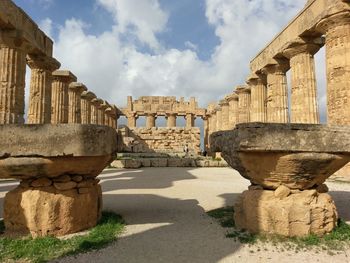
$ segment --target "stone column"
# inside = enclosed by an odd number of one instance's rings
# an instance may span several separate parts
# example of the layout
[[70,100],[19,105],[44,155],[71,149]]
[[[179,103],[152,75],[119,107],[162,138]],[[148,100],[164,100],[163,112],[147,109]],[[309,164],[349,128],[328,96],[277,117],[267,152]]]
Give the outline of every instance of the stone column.
[[51,123],[51,107],[52,85],[52,72],[56,70],[60,67],[60,63],[55,59],[50,57],[46,57],[31,55],[27,55],[27,63],[31,69],[30,91],[29,106],[27,122],[30,124],[46,124]]
[[195,115],[191,113],[186,113],[186,118],[185,116],[186,122],[186,128],[188,128],[189,129],[194,127],[195,125]]
[[216,111],[216,131],[222,131],[222,110],[220,106],[217,106]]
[[229,103],[229,120],[228,129],[233,129],[238,122],[238,96],[236,93],[232,93],[231,95],[226,96],[226,99]]
[[318,26],[321,32],[325,34],[326,56],[327,78],[327,112],[328,124],[333,125],[350,125],[350,47],[350,19],[347,11],[327,18],[320,22]]
[[92,100],[96,98],[96,95],[93,93],[89,91],[84,91],[81,96],[81,123],[84,124],[90,124],[93,122],[91,121],[92,115],[91,109],[92,107]]
[[262,74],[260,75],[252,74],[247,81],[248,86],[249,85],[251,92],[250,114],[249,121],[252,122],[266,122],[267,118],[266,113],[266,76]]
[[128,113],[130,114],[126,115],[127,119],[127,126],[130,128],[134,128],[136,127],[136,123],[137,117],[136,113]]
[[95,98],[91,101],[91,124],[100,125],[100,123],[101,123],[99,118],[100,118],[99,110],[100,106],[103,102],[101,99]]
[[68,119],[68,123],[78,123],[78,124],[82,122],[81,111],[81,96],[84,91],[88,91],[85,85],[81,83],[73,82],[69,84],[68,94],[69,98]]
[[250,122],[250,101],[251,93],[250,89],[246,86],[238,86],[236,90],[236,92],[238,95],[239,100],[238,107],[238,115],[239,113],[238,119],[238,123],[245,123]]
[[203,119],[204,127],[204,135],[203,133],[204,139],[204,149],[207,153],[209,150],[209,117],[207,116],[205,116],[201,119]]
[[106,125],[105,120],[106,120],[105,111],[108,107],[108,105],[105,101],[101,100],[102,102],[98,107],[98,124],[101,125]]
[[146,128],[151,128],[155,127],[156,116],[157,115],[153,113],[150,113],[146,114]]
[[226,130],[230,129],[229,122],[229,103],[228,101],[224,99],[225,100],[221,100],[219,104],[221,108],[221,126],[222,130]]
[[303,123],[316,124],[320,122],[319,117],[319,112],[317,100],[317,92],[315,70],[314,54],[320,49],[319,45],[313,44],[298,43],[294,46],[284,51],[283,54],[290,59],[291,75],[291,123]]
[[70,83],[76,81],[77,79],[70,71],[58,70],[52,73],[53,77],[52,88],[52,104],[51,119],[51,123],[54,124],[68,123],[68,87]]
[[267,75],[267,122],[272,123],[289,123],[288,98],[288,89],[286,73],[289,68],[289,64],[286,62],[284,63],[268,65],[264,70]]
[[175,113],[168,113],[166,114],[167,122],[167,127],[169,128],[176,127],[176,122],[177,114]]
[[24,97],[26,66],[26,47],[22,40],[16,37],[18,31],[1,32],[0,37],[0,111],[0,124],[24,124],[24,119],[25,95]]
[[218,131],[217,126],[216,110],[216,108],[211,112],[210,125],[210,129],[211,133],[215,133],[214,132]]

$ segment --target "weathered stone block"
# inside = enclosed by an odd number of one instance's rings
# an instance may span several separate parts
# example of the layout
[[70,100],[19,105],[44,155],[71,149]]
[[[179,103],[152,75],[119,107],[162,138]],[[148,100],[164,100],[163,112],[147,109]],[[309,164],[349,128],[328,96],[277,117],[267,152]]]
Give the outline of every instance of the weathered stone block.
[[245,229],[252,233],[258,233],[277,234],[285,236],[306,236],[310,234],[315,234],[321,236],[332,231],[337,223],[337,213],[335,205],[332,199],[328,194],[322,193],[318,193],[314,190],[306,190],[296,194],[291,194],[284,198],[276,197],[274,191],[270,190],[250,190],[244,192],[239,198],[234,207],[235,212],[234,216],[236,225],[239,229]]
[[46,236],[48,235],[61,236],[81,231],[89,228],[95,226],[101,215],[102,201],[102,193],[99,185],[89,188],[89,191],[84,194],[79,194],[77,189],[65,191],[59,191],[53,186],[42,188],[28,188],[18,187],[6,194],[4,202],[4,219],[6,231],[25,234],[30,234],[34,237]]

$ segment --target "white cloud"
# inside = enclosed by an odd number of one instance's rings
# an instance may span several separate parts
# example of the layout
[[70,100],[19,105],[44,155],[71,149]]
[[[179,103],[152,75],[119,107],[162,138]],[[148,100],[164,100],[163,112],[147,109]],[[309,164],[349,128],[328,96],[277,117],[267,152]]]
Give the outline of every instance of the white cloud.
[[[86,33],[86,26],[84,22],[76,19],[67,20],[65,24],[60,27],[55,46],[55,56],[62,62],[62,68],[69,69],[78,76],[80,81],[84,83],[99,96],[123,107],[126,103],[126,96],[131,94],[135,97],[146,95],[172,95],[188,97],[192,96],[197,97],[202,106],[211,101],[217,101],[230,92],[234,86],[242,84],[249,73],[249,62],[264,46],[304,5],[305,0],[296,0],[286,5],[284,0],[206,0],[206,15],[209,23],[215,27],[215,32],[220,41],[209,61],[203,61],[198,58],[195,47],[195,43],[187,43],[188,50],[164,49],[156,35],[166,30],[168,15],[160,6],[158,0],[97,0],[99,4],[111,12],[116,20],[113,30],[104,32],[99,35],[91,35]],[[147,45],[152,49],[152,54],[139,52],[137,41]],[[132,34],[138,41],[125,40],[125,35]]]
[[190,41],[186,41],[185,44],[185,46],[189,49],[193,50],[194,51],[198,51],[198,45],[195,44]]
[[165,29],[168,19],[168,14],[160,8],[158,0],[97,0],[99,4],[104,7],[114,15],[114,18],[117,23],[118,32],[123,33],[134,34],[141,42],[148,45],[152,48],[160,49],[160,45],[157,39],[156,34],[163,31]]

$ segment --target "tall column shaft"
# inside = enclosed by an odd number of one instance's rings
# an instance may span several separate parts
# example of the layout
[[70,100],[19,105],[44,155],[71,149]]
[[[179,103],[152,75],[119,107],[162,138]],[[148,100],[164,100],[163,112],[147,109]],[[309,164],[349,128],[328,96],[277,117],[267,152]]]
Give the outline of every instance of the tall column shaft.
[[146,117],[146,128],[151,128],[155,127],[155,124],[156,118],[155,114],[147,114]]
[[192,114],[186,114],[186,128],[193,128],[195,125],[195,116]]
[[239,97],[238,110],[239,114],[238,119],[238,123],[245,123],[250,122],[250,104],[251,98],[250,89],[244,86],[242,87],[237,88],[236,93],[237,93]]
[[226,100],[222,100],[220,103],[221,109],[221,129],[224,130],[228,130],[230,126],[229,125],[229,104]]
[[98,118],[98,125],[105,125],[105,107],[104,105],[100,105],[97,110]]
[[314,55],[319,50],[319,46],[311,44],[304,44],[285,51],[286,55],[290,58],[291,76],[291,123],[304,123],[317,124],[320,122],[317,98],[317,91],[315,69]]
[[228,129],[233,129],[237,123],[238,121],[238,96],[234,93],[228,96],[229,106],[229,120]]
[[329,24],[326,33],[326,55],[327,77],[327,111],[328,123],[331,125],[350,125],[350,22],[348,19],[344,19],[334,24]]
[[208,117],[203,117],[204,127],[204,135],[203,133],[204,139],[204,149],[207,153],[209,149],[209,121]]
[[257,79],[252,79],[248,80],[251,91],[250,115],[249,121],[252,122],[266,122],[267,118],[266,113],[266,101],[267,95],[265,81],[259,78],[255,78]]
[[127,118],[127,126],[130,128],[135,128],[136,126],[136,121],[137,119],[135,115],[128,115]]
[[80,123],[82,122],[81,111],[81,96],[83,92],[87,90],[84,84],[74,82],[69,85],[68,95],[69,99],[68,121],[68,123]]
[[18,47],[14,44],[10,46],[1,42],[4,40],[0,38],[0,79],[1,83],[0,88],[0,124],[24,124],[24,116],[25,98],[24,94],[25,86],[26,62],[26,52],[22,48]]
[[272,123],[289,123],[288,100],[288,89],[286,73],[286,66],[274,65],[267,68],[267,122]]
[[91,124],[92,122],[92,111],[91,113],[92,107],[92,100],[96,98],[95,94],[89,91],[84,91],[81,96],[81,123],[84,124]]
[[210,118],[210,134],[215,132],[218,131],[217,127],[217,123],[216,112],[217,111],[212,112],[212,114]]
[[222,110],[219,106],[216,111],[216,131],[222,131]]
[[71,82],[76,81],[76,77],[72,73],[68,71],[53,71],[52,94],[52,102],[51,123],[53,124],[68,123],[68,87]]
[[29,105],[28,116],[28,120],[27,120],[29,124],[46,124],[51,123],[51,107],[52,85],[52,72],[60,67],[60,63],[53,58],[41,57],[29,55],[27,59],[27,62],[31,69],[30,92]]
[[167,127],[172,128],[172,127],[176,127],[176,114],[167,114]]

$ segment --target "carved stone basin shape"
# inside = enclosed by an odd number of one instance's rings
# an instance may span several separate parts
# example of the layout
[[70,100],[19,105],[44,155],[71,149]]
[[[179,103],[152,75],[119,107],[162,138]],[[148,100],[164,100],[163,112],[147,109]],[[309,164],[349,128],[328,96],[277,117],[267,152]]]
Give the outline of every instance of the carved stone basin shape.
[[256,123],[239,124],[234,130],[214,133],[211,137],[211,146],[214,151],[221,152],[224,159],[245,178],[251,181],[252,185],[260,185],[267,189],[275,189],[282,185],[284,185],[291,189],[310,189],[321,184],[330,176],[350,161],[350,128],[345,127],[305,124],[278,124]]
[[56,125],[0,125],[0,178],[13,178],[21,180],[20,185],[6,195],[4,202],[4,219],[6,231],[22,234],[30,233],[34,236],[54,235],[59,236],[77,232],[95,226],[101,214],[102,202],[102,195],[99,180],[95,179],[112,160],[116,153],[117,143],[116,131],[110,127],[94,125],[66,124]]
[[315,234],[321,236],[332,231],[337,224],[338,216],[334,202],[328,192],[328,187],[323,183],[331,175],[350,161],[350,128],[344,127],[333,127],[322,125],[292,124],[275,124],[249,123],[239,125],[233,130],[214,133],[211,137],[211,146],[214,151],[221,152],[224,159],[244,177],[250,180],[252,185],[237,198],[234,208],[234,217],[237,228],[247,230],[252,233],[260,233],[275,234],[287,236],[306,236],[310,234]]

